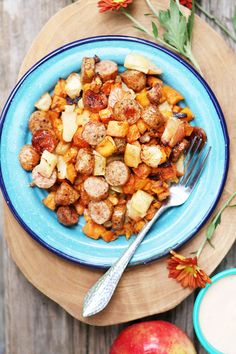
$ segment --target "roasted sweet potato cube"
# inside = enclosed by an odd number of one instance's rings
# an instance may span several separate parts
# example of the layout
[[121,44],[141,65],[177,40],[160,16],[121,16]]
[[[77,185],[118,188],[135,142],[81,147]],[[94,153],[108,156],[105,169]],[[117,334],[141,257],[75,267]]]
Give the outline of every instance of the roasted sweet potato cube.
[[50,192],[42,201],[45,206],[53,211],[56,209],[56,205],[55,198],[56,192],[54,191],[52,192]]

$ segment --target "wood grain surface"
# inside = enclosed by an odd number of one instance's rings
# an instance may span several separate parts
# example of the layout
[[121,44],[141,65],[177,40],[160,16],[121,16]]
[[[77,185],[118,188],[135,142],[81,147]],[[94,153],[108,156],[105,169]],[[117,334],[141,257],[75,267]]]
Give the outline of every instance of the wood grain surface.
[[[5,246],[3,252],[4,280],[5,285],[6,353],[82,353],[108,353],[109,346],[119,330],[123,326],[100,327],[86,326],[75,320],[65,313],[62,309],[39,293],[31,286],[20,273],[9,258]],[[1,92],[4,92],[4,99],[16,78],[16,74],[20,63],[30,41],[34,36],[39,27],[45,22],[46,18],[53,14],[57,9],[70,2],[58,1],[53,4],[49,1],[31,2],[30,6],[26,7],[26,1],[0,1],[1,24],[3,25],[4,35],[1,39],[0,47],[4,49],[3,64],[0,69],[4,68],[1,84]],[[194,340],[191,317],[194,294],[183,303],[174,310],[158,317],[173,321],[187,331]],[[222,1],[222,9],[218,8],[217,14],[221,16],[228,11],[232,14],[233,2],[229,1]],[[221,268],[235,266],[235,251],[233,248]],[[214,2],[205,2],[207,6]],[[222,224],[221,235],[224,228]],[[201,352],[200,347],[197,352]]]

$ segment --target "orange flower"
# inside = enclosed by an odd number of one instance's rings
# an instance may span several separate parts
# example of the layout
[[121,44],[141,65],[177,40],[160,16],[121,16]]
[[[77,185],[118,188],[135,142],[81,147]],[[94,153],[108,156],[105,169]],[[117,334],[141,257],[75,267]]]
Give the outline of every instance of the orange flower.
[[205,287],[206,283],[211,283],[211,281],[207,274],[198,266],[197,261],[197,257],[191,258],[187,258],[173,251],[169,251],[173,255],[168,261],[169,278],[173,278],[177,280],[177,281],[181,283],[182,287],[186,288],[187,287],[194,289],[198,287],[203,288]]
[[180,0],[180,4],[189,8],[190,9],[192,9],[192,0]]
[[130,4],[131,4],[133,0],[101,0],[99,1],[98,2],[99,12],[105,12],[111,10],[118,10],[122,7],[125,8]]

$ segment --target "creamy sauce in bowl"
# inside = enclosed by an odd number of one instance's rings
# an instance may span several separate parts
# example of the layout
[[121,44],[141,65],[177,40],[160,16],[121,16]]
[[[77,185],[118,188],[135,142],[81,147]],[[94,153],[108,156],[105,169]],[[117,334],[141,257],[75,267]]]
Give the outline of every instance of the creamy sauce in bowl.
[[198,318],[200,329],[207,342],[213,346],[218,351],[225,354],[236,354],[236,274],[232,274],[224,277],[215,282],[208,288],[203,297],[200,304]]

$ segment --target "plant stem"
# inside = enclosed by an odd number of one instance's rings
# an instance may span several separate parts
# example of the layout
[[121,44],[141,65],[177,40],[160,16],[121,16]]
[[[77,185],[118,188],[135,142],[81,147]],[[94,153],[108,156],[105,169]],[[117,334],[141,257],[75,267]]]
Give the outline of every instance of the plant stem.
[[[230,197],[223,205],[216,215],[214,217],[211,222],[212,223],[216,222],[214,221],[218,219],[220,219],[219,218],[225,209],[230,206],[231,201],[236,197],[236,192],[234,192]],[[202,253],[203,249],[205,245],[208,241],[208,240],[206,237],[201,244],[197,252],[196,257],[199,258],[201,253]]]
[[231,33],[229,29],[222,24],[220,20],[203,8],[200,4],[196,3],[196,7],[207,17],[211,20],[225,33],[236,43],[236,36]]
[[146,0],[146,2],[148,6],[155,16],[158,18],[159,16],[158,12],[156,10],[152,4],[150,0]]

